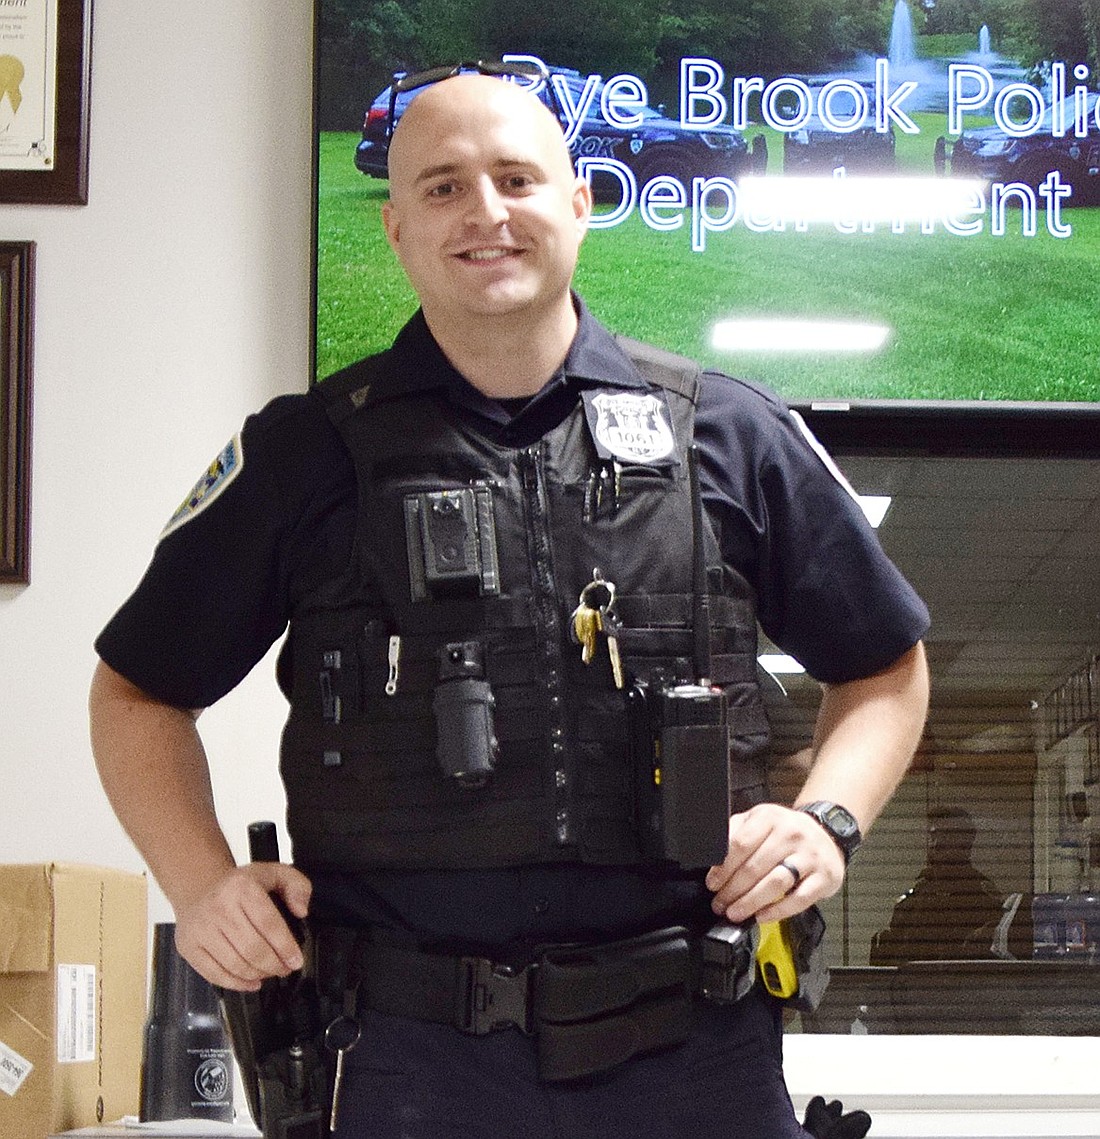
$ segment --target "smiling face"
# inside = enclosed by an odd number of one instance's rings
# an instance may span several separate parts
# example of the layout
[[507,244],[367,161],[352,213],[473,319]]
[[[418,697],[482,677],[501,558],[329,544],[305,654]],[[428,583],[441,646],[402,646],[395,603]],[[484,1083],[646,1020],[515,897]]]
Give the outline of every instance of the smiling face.
[[413,100],[395,130],[389,153],[390,199],[382,209],[386,235],[419,296],[432,329],[460,329],[487,317],[526,321],[559,320],[572,313],[569,286],[591,210],[591,195],[585,182],[575,176],[558,122],[535,97],[498,78],[463,74],[426,89]]

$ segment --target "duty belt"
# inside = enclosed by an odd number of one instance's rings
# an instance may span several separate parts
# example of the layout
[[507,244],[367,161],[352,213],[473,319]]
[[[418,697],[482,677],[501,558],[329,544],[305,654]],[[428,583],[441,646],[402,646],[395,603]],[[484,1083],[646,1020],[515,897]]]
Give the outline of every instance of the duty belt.
[[548,946],[526,965],[508,965],[485,957],[427,952],[356,931],[351,945],[345,938],[354,931],[321,929],[317,934],[317,970],[322,989],[334,966],[353,984],[356,1012],[371,1010],[449,1025],[473,1036],[511,1027],[535,1037],[541,1078],[555,1082],[604,1071],[636,1055],[681,1042],[689,1035],[693,995],[724,1002],[738,1000],[753,984],[756,926],[719,926],[704,936],[676,926],[607,944]]

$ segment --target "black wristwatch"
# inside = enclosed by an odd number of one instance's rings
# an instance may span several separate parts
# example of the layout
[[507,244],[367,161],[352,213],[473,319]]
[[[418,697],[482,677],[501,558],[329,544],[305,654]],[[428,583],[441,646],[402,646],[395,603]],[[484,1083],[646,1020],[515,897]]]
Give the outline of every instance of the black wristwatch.
[[810,815],[824,828],[840,849],[847,864],[862,842],[862,835],[857,821],[851,813],[840,805],[826,801],[818,801],[799,806],[799,810]]

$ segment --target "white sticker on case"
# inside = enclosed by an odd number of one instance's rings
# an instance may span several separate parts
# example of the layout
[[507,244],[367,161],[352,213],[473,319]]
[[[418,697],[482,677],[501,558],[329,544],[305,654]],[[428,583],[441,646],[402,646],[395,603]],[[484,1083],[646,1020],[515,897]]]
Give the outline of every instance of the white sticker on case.
[[0,1040],[0,1090],[9,1096],[14,1096],[18,1091],[34,1067],[29,1061],[9,1047],[4,1042]]
[[58,964],[57,969],[57,1059],[59,1063],[74,1063],[90,1061],[96,1059],[96,970],[94,965],[74,965]]

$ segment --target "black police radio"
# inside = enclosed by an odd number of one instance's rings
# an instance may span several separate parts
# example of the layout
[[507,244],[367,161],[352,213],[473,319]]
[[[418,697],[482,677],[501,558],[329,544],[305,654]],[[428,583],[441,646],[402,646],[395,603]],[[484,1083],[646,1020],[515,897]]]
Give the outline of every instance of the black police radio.
[[635,819],[638,840],[643,854],[654,859],[674,861],[687,870],[721,864],[728,850],[729,801],[728,734],[728,700],[723,690],[698,684],[650,685],[634,682],[627,695],[635,785]]

